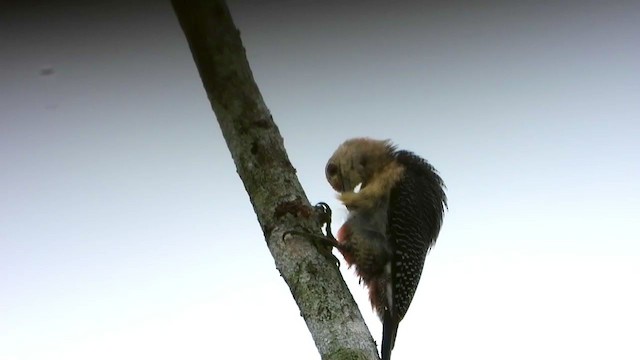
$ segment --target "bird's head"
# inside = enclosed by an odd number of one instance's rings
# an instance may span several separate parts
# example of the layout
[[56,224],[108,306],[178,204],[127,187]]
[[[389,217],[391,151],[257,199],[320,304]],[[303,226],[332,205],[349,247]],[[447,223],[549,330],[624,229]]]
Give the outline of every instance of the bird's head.
[[360,184],[360,190],[364,188],[374,175],[382,169],[393,160],[393,155],[395,148],[389,140],[378,140],[367,138],[353,138],[346,141],[339,146],[328,161],[325,170],[326,177],[333,189],[339,192],[343,192],[354,191]]

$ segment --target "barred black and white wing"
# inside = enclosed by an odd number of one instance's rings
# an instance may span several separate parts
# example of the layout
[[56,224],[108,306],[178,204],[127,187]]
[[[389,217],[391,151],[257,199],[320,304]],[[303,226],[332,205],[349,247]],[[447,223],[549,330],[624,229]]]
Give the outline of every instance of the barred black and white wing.
[[388,307],[383,316],[382,360],[388,360],[395,341],[398,325],[406,313],[412,300],[419,282],[427,253],[434,244],[438,236],[447,202],[443,181],[432,166],[423,159],[408,151],[398,151],[395,153],[396,161],[406,169],[400,181],[390,191],[387,234],[393,254],[391,263],[388,269],[390,280],[387,290]]

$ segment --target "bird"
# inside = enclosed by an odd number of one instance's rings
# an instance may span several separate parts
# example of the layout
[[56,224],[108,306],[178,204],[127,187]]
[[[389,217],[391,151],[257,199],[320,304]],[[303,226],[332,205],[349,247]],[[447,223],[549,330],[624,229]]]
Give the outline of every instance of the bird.
[[349,267],[353,266],[360,280],[368,289],[370,302],[383,324],[381,354],[382,360],[389,360],[394,346],[399,324],[407,312],[419,283],[427,254],[437,240],[443,222],[444,212],[448,207],[445,184],[439,174],[431,164],[411,151],[400,150],[389,140],[380,140],[369,138],[353,138],[345,141],[337,148],[325,166],[326,179],[348,211],[347,219],[334,237],[330,230],[331,210],[326,203],[319,203],[317,207],[324,215],[328,243],[339,250]]

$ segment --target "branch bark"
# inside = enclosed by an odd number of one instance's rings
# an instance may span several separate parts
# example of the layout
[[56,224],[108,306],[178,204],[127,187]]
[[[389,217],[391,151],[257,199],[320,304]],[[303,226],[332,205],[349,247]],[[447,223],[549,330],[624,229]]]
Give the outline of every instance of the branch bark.
[[378,359],[376,347],[359,310],[335,265],[317,251],[310,241],[299,239],[282,239],[283,231],[301,229],[319,234],[319,227],[313,215],[313,211],[285,151],[282,138],[253,78],[238,31],[233,22],[226,4],[221,0],[172,0],[172,4],[189,45],[204,86],[240,176],[256,213],[269,249],[282,276],[289,287],[311,334],[322,359]]

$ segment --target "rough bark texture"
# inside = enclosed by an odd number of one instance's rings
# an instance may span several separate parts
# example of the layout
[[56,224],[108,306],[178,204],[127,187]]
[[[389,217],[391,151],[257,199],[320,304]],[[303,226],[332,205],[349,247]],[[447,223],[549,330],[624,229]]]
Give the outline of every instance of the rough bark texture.
[[[282,138],[264,102],[251,72],[239,35],[224,0],[172,0],[173,6],[186,37],[206,91],[232,156],[258,218],[269,249],[282,276],[287,283],[323,359],[378,359],[376,347],[359,311],[336,266],[319,253],[310,241],[298,238],[282,239],[283,232],[294,229],[320,232],[309,203],[285,151]],[[282,335],[282,346],[288,346],[286,334]]]

